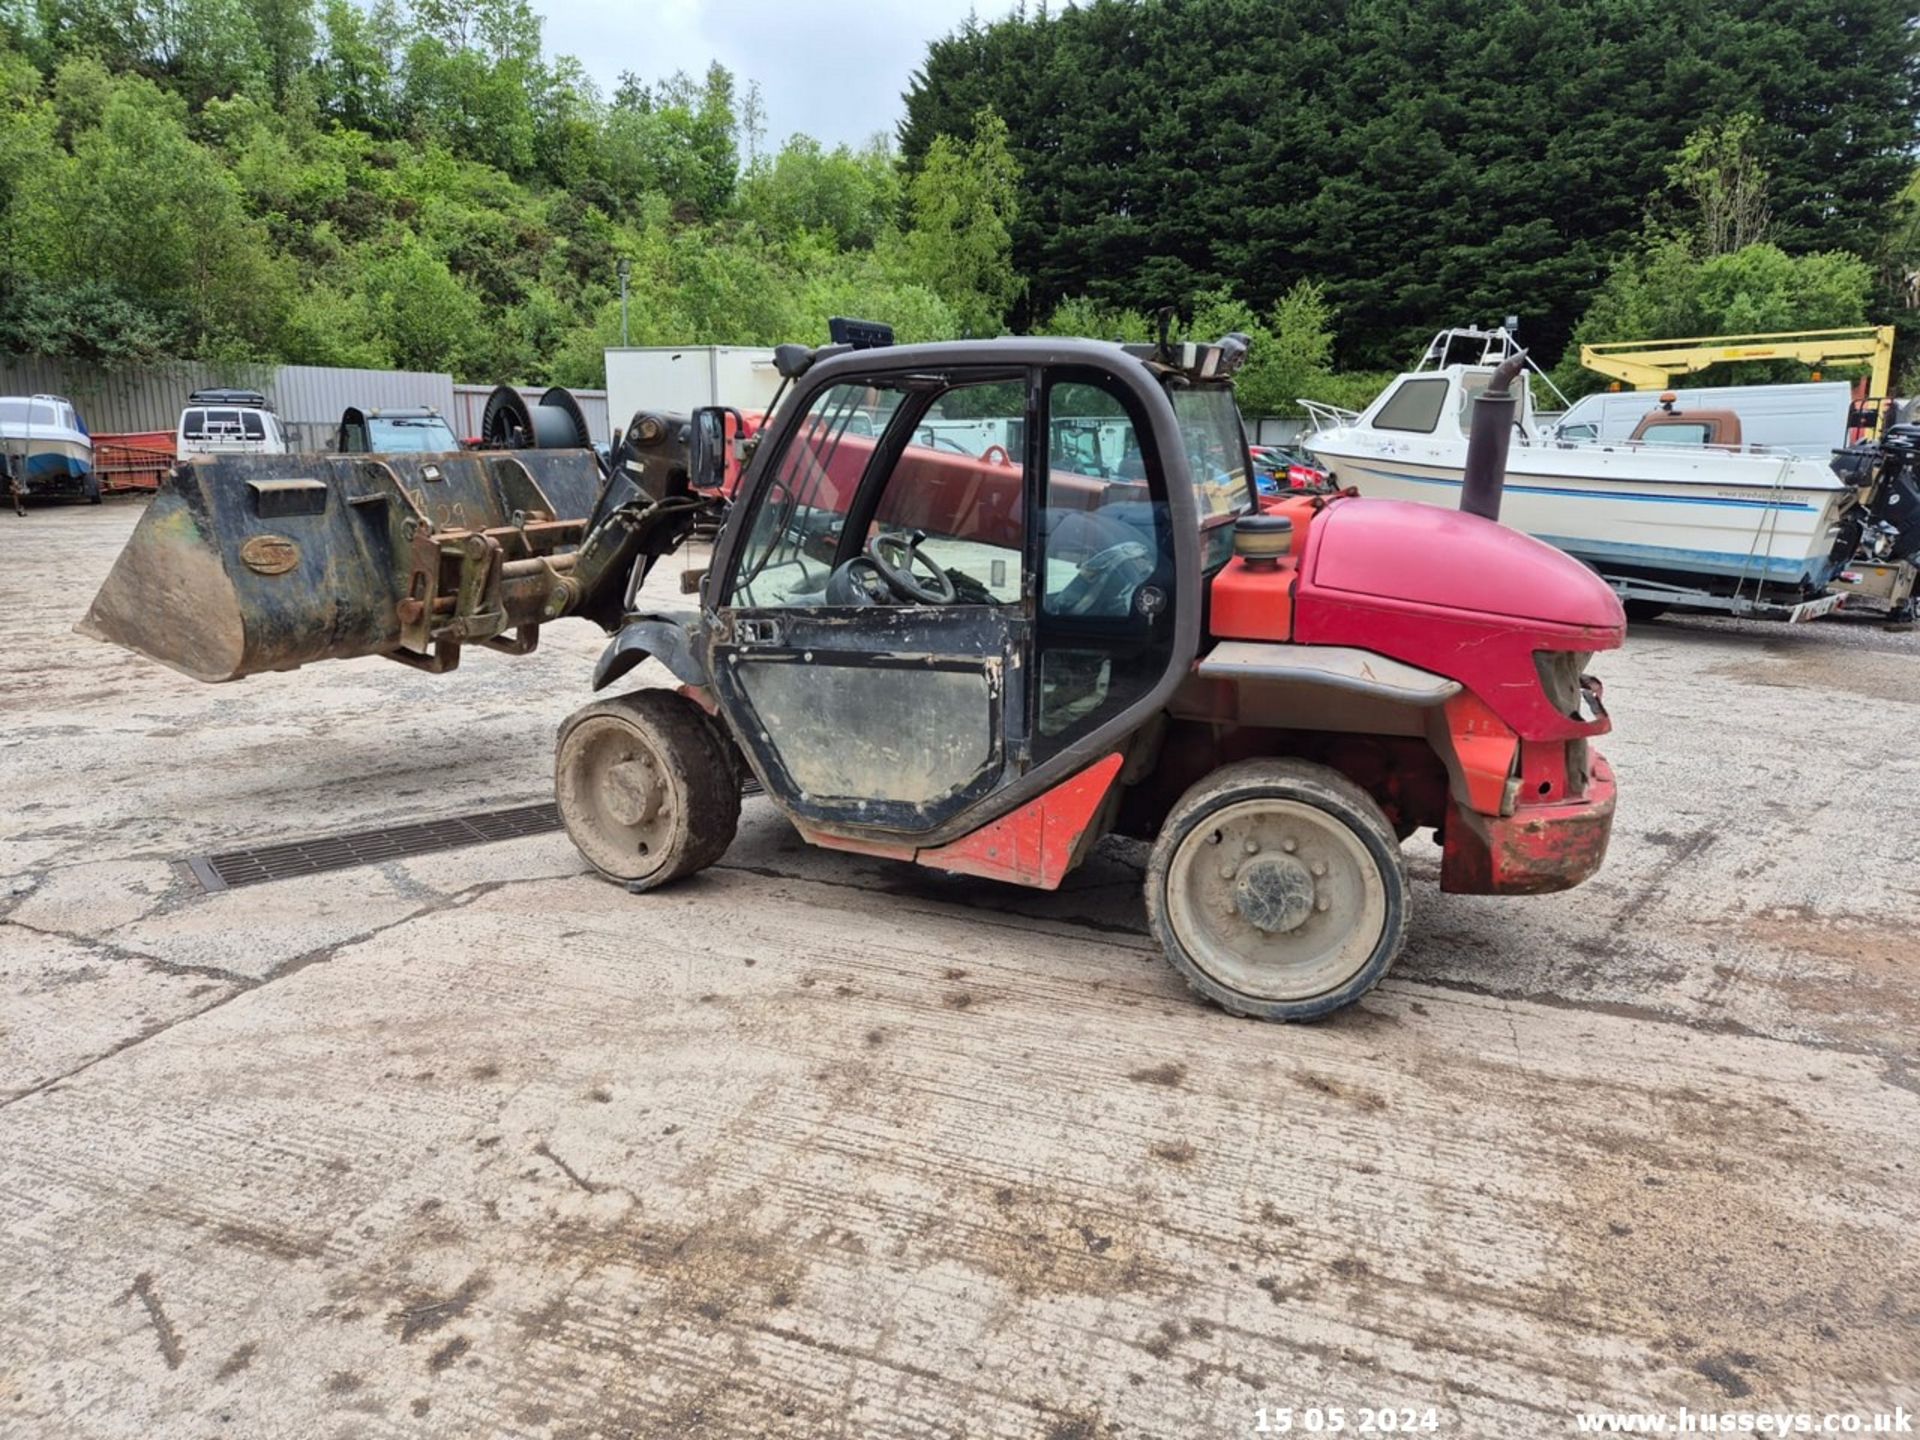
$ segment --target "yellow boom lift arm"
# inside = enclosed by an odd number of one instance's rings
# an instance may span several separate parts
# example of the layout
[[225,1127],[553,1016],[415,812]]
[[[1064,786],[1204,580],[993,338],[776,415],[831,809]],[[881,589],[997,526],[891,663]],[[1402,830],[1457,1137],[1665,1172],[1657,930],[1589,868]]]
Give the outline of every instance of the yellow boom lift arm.
[[1893,326],[1864,326],[1836,329],[1582,345],[1580,359],[1581,366],[1643,390],[1666,390],[1677,377],[1696,373],[1718,363],[1765,360],[1796,360],[1811,365],[1841,361],[1867,361],[1871,367],[1868,398],[1885,400],[1892,384]]

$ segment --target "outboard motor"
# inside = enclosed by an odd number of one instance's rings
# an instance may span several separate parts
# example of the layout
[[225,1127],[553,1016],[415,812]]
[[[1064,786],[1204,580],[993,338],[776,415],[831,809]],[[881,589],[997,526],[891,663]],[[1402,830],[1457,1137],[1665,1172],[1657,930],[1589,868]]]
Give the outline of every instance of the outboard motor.
[[1868,558],[1881,562],[1920,561],[1920,423],[1890,426],[1879,441],[1857,444],[1835,452],[1833,466],[1837,475],[1863,492],[1862,505],[1848,516],[1858,535],[1842,534],[1849,556],[1857,550]]
[[1520,399],[1511,386],[1526,365],[1526,353],[1521,350],[1497,365],[1486,389],[1474,398],[1463,477],[1461,510],[1494,521],[1499,520],[1508,455]]

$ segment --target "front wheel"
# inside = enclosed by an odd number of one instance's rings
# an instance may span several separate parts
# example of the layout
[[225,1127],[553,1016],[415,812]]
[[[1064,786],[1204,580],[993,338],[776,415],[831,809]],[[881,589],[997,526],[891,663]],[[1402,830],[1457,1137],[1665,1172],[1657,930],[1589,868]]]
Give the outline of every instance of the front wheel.
[[1272,1020],[1304,1020],[1324,1015],[1357,999],[1385,974],[1404,943],[1409,903],[1404,867],[1393,829],[1373,799],[1345,776],[1323,765],[1288,759],[1263,759],[1224,766],[1192,787],[1172,809],[1154,845],[1146,874],[1146,903],[1152,928],[1171,961],[1194,989],[1232,1013]]
[[636,891],[653,889],[701,869],[719,859],[734,838],[740,809],[740,781],[718,732],[698,705],[678,692],[661,689],[640,691],[584,707],[562,724],[556,749],[556,798],[565,829],[585,858],[602,873]]

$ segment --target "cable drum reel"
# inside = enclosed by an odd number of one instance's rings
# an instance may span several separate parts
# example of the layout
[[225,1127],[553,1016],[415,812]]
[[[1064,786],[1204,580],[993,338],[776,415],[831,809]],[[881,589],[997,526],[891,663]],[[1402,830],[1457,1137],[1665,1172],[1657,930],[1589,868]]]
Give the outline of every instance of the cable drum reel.
[[502,383],[490,393],[482,413],[481,440],[487,447],[509,449],[592,449],[592,437],[585,415],[572,392],[560,387],[548,388],[532,406],[517,388]]

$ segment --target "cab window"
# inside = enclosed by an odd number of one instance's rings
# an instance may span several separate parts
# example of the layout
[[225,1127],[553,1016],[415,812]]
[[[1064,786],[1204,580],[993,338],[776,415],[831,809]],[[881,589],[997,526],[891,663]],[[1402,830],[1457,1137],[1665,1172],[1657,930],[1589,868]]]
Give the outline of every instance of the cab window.
[[905,392],[893,386],[843,383],[830,386],[819,395],[788,440],[758,498],[751,529],[739,552],[728,603],[751,608],[822,605],[852,504],[882,436],[905,398]]
[[1195,491],[1199,518],[1203,526],[1207,520],[1250,508],[1253,498],[1249,485],[1247,453],[1239,412],[1230,389],[1223,387],[1174,389],[1171,396]]
[[1651,445],[1704,447],[1711,441],[1711,429],[1706,423],[1683,423],[1665,423],[1649,427],[1642,433],[1641,440]]
[[1171,518],[1161,465],[1153,454],[1145,418],[1113,382],[1098,374],[1064,371],[1051,378],[1045,394],[1049,429],[1085,430],[1097,425],[1113,436],[1122,459],[1113,477],[1090,476],[1068,464],[1050,466],[1039,508],[1040,554],[1035,756],[1042,760],[1126,709],[1156,685],[1170,662],[1173,630],[1170,601],[1175,592]]
[[1017,604],[1021,600],[1024,538],[1024,443],[1027,386],[1021,378],[958,385],[937,396],[915,423],[912,436],[887,475],[867,533],[921,533],[920,550],[953,581],[958,604]]

